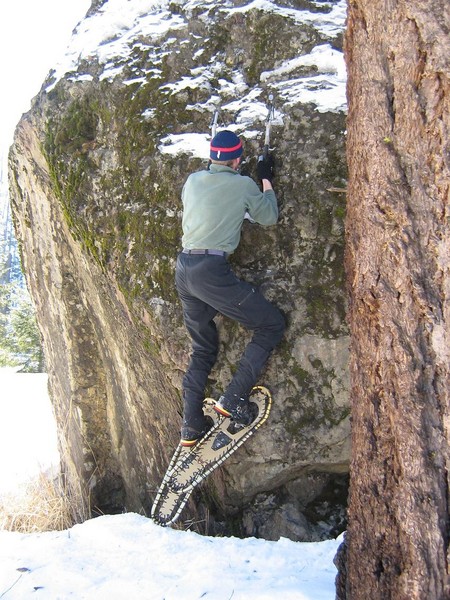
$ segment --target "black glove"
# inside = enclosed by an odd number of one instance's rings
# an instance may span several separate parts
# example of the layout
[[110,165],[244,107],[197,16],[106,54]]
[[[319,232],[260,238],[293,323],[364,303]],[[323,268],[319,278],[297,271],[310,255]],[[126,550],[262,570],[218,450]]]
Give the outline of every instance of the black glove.
[[274,160],[272,155],[269,154],[266,156],[261,155],[258,160],[257,167],[257,175],[259,179],[266,179],[272,182],[274,175]]

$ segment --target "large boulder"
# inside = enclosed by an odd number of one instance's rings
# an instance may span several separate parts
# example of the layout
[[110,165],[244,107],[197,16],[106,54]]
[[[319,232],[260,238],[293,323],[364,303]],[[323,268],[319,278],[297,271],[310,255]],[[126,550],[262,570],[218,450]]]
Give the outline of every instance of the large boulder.
[[[208,523],[203,529],[276,539],[281,535],[297,539],[320,539],[343,528],[349,453],[349,417],[343,259],[345,198],[345,71],[341,48],[346,1],[321,3],[304,0],[285,2],[140,1],[95,2],[75,32],[67,53],[45,82],[32,107],[18,125],[10,159],[12,206],[28,284],[35,302],[46,355],[51,396],[57,419],[63,471],[78,510],[106,512],[133,510],[147,513],[179,436],[182,376],[187,364],[190,347],[174,285],[174,266],[181,239],[181,187],[189,172],[207,167],[209,128],[214,109],[220,104],[219,126],[234,130],[245,141],[245,172],[255,177],[256,159],[263,143],[268,96],[272,93],[276,108],[271,141],[277,164],[275,186],[280,204],[280,223],[268,229],[246,221],[240,247],[231,260],[237,273],[260,288],[285,313],[289,327],[261,380],[274,392],[274,407],[268,423],[195,493],[182,518]],[[217,317],[221,340],[220,357],[211,375],[208,394],[217,396],[227,383],[250,334],[226,319]]]

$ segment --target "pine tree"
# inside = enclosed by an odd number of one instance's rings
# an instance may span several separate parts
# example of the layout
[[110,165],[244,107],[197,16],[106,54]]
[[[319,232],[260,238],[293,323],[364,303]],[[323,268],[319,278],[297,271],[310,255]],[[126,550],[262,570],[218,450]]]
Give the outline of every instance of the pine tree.
[[44,368],[44,362],[40,336],[36,321],[34,308],[26,288],[17,283],[0,285],[0,366],[20,366],[22,371],[31,372],[42,372]]
[[[24,371],[41,372],[44,368],[43,353],[33,305],[26,288],[24,278],[21,270],[17,247],[17,242],[14,235],[7,194],[6,182],[4,175],[5,169],[1,168],[0,176],[1,224],[0,231],[0,366],[18,366]],[[0,156],[0,165],[4,164]]]
[[349,176],[346,261],[349,291],[349,320],[351,331],[352,458],[347,541],[346,582],[340,589],[340,597],[355,600],[442,600],[450,597],[448,578],[449,515],[450,331],[450,231],[449,226],[450,68],[449,13],[447,0],[421,0],[386,2],[375,0],[349,0],[346,52],[348,71],[348,154]]

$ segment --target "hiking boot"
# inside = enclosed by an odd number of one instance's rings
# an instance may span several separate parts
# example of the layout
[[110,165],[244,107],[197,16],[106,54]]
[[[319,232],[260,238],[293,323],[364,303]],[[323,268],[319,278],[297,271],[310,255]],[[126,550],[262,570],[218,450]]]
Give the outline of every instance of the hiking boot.
[[230,418],[236,423],[247,426],[255,419],[258,413],[256,405],[248,401],[248,399],[240,398],[235,395],[233,395],[230,399],[225,396],[221,396],[216,404],[215,403],[214,409],[217,413]]
[[209,416],[205,416],[203,424],[199,427],[193,427],[183,424],[181,431],[181,436],[180,445],[184,447],[193,447],[200,439],[204,437],[209,430],[213,427],[214,423],[213,419]]

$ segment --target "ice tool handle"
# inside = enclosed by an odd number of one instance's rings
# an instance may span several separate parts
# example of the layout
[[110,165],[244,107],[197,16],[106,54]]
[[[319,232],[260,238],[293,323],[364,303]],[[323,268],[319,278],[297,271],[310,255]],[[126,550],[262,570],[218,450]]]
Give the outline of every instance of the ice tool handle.
[[263,157],[266,159],[269,153],[270,136],[272,121],[274,120],[275,108],[273,102],[273,97],[272,93],[269,97],[269,102],[267,106],[268,113],[266,119],[266,124],[264,144],[263,151]]
[[210,124],[211,132],[211,136],[212,140],[215,137],[217,129],[219,113],[220,112],[218,107],[216,107]]

